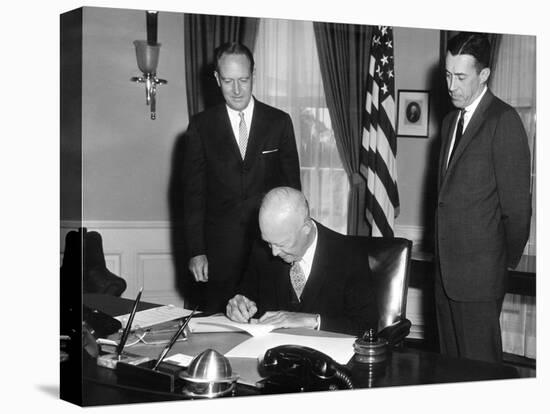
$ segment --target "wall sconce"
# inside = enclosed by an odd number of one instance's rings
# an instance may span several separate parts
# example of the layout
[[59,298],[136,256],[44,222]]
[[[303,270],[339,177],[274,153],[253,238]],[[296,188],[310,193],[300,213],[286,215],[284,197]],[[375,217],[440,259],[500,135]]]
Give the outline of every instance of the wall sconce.
[[146,101],[146,105],[150,106],[151,120],[156,119],[156,91],[157,85],[167,84],[167,81],[156,77],[156,72],[158,64],[161,43],[157,43],[157,25],[158,11],[146,11],[147,35],[147,41],[143,40],[137,40],[133,41],[135,48],[138,67],[144,75],[137,77],[132,77],[131,81],[145,84]]

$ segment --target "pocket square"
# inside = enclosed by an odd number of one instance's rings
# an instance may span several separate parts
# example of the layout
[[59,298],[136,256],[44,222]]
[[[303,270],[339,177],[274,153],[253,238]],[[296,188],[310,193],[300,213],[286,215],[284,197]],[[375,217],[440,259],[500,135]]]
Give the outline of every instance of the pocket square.
[[276,152],[280,149],[277,148],[277,149],[268,150],[264,151],[262,151],[262,154],[267,154],[275,152]]

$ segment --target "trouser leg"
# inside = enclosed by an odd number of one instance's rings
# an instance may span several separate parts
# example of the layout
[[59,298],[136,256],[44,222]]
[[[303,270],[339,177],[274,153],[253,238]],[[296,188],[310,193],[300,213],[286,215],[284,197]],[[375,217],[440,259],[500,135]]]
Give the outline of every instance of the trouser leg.
[[455,326],[459,355],[462,358],[481,360],[492,362],[502,362],[502,345],[501,332],[499,318],[502,305],[502,299],[479,302],[458,302],[450,301],[451,309]]
[[[444,291],[440,281],[436,279],[435,288],[434,287],[435,304],[439,344],[441,353],[454,357],[459,357],[459,353],[454,323],[452,315],[450,303]],[[436,278],[439,277],[439,272],[436,272]]]

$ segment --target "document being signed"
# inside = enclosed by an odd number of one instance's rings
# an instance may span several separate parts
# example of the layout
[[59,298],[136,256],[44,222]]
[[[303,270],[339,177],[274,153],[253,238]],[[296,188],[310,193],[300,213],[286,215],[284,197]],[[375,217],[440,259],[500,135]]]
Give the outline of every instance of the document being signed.
[[258,323],[256,319],[252,319],[250,323],[243,323],[232,321],[224,315],[219,314],[206,317],[197,317],[192,319],[189,324],[189,327],[192,333],[217,332],[230,332],[245,331],[253,336],[261,336],[270,332],[275,329],[274,325]]

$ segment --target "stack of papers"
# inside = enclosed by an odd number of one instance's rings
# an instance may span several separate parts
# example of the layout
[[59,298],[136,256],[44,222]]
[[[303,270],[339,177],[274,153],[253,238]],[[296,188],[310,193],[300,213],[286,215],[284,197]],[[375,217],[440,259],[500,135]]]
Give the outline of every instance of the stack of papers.
[[[171,305],[165,305],[142,311],[136,312],[131,329],[133,330],[141,328],[147,328],[162,323],[185,317],[191,314],[192,310],[185,309]],[[125,326],[129,318],[130,314],[124,314],[115,318],[120,321],[123,327]]]

